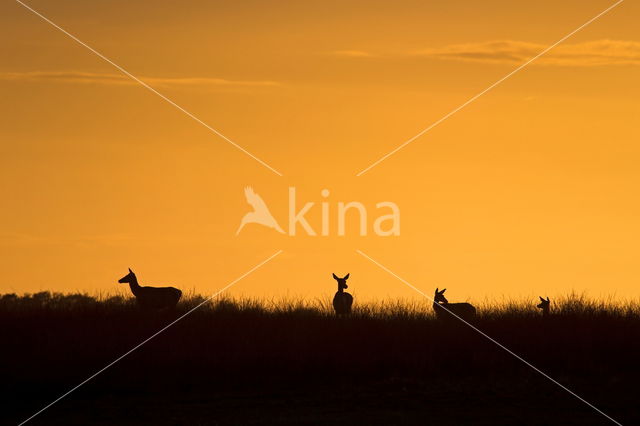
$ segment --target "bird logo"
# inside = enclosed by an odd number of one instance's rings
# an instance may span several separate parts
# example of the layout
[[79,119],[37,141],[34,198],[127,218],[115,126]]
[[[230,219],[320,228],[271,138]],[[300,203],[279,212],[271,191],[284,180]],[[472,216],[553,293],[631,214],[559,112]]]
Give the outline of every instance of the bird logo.
[[246,213],[242,219],[239,227],[236,233],[237,236],[243,228],[245,224],[256,223],[274,229],[280,233],[285,233],[270,212],[267,206],[261,197],[250,187],[246,187],[244,191],[247,202],[253,207],[253,211]]

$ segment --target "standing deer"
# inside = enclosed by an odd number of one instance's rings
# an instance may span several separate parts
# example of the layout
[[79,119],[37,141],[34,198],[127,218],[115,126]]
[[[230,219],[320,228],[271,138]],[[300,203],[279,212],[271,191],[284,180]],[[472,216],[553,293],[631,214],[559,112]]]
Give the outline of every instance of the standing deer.
[[352,295],[344,291],[348,286],[346,282],[350,275],[349,273],[341,279],[333,273],[333,277],[338,283],[338,290],[335,294],[333,301],[333,306],[335,311],[337,315],[347,315],[351,313],[352,303],[353,305],[353,299]]
[[128,283],[132,292],[136,299],[140,307],[147,309],[153,309],[158,310],[168,308],[174,308],[181,297],[182,293],[179,289],[172,287],[144,287],[139,285],[136,276],[133,271],[129,267],[129,273],[118,281],[120,283]]
[[541,309],[542,311],[542,316],[545,317],[549,316],[550,312],[550,301],[548,297],[545,299],[539,296],[541,303],[536,306],[536,307]]
[[436,287],[433,304],[433,308],[436,314],[437,320],[453,320],[457,319],[456,316],[466,321],[472,320],[476,315],[476,308],[472,305],[468,303],[449,303],[447,299],[445,298],[444,293],[447,289],[440,290]]

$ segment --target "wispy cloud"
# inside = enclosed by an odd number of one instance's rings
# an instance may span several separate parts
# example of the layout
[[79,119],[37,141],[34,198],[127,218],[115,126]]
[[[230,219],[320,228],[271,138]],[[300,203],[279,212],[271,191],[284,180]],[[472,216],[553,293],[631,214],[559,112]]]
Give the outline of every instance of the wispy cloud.
[[[34,71],[30,72],[6,72],[0,73],[0,80],[19,81],[48,82],[83,84],[114,85],[138,85],[138,83],[121,74],[111,73],[99,73],[72,71]],[[198,87],[202,88],[207,87],[215,88],[232,87],[247,87],[278,86],[279,82],[271,81],[235,80],[230,80],[217,78],[195,77],[173,78],[175,77],[140,77],[141,80],[155,87],[173,88],[180,87]]]
[[352,57],[358,57],[362,58],[367,57],[374,57],[375,55],[369,52],[360,50],[339,50],[330,52],[330,53],[335,56]]
[[32,246],[120,246],[130,244],[135,240],[130,235],[124,234],[99,234],[93,235],[71,236],[67,235],[63,236],[55,235],[39,235],[19,233],[0,233],[0,246],[17,246],[21,247]]
[[[574,44],[566,44],[558,46],[536,60],[533,64],[556,66],[591,66],[614,65],[640,65],[640,42],[632,41],[610,40],[605,39]],[[454,60],[489,63],[507,63],[511,64],[522,63],[540,52],[548,46],[545,45],[520,41],[502,40],[477,43],[459,44],[421,50],[415,54],[446,60]]]

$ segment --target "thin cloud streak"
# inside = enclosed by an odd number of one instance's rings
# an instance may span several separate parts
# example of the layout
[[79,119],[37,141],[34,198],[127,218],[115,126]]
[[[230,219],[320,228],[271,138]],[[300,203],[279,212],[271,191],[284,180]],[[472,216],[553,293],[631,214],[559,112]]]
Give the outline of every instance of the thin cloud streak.
[[334,56],[347,57],[363,58],[368,57],[372,57],[377,56],[369,52],[360,50],[337,50],[329,53]]
[[[6,72],[0,73],[0,80],[9,81],[40,82],[48,82],[82,84],[115,85],[130,86],[136,86],[138,83],[121,74],[72,71],[33,71],[29,72]],[[280,83],[273,81],[254,81],[230,80],[217,78],[195,77],[174,78],[170,77],[141,77],[142,80],[149,84],[159,87],[169,88],[186,87],[212,87],[216,88],[231,87],[262,87],[279,86]]]
[[[640,65],[640,42],[605,39],[573,44],[567,44],[558,46],[536,61],[534,65],[561,66],[592,66],[615,65]],[[472,62],[510,64],[521,63],[534,56],[547,46],[541,44],[509,40],[498,40],[478,43],[460,44],[422,50],[414,54],[421,56],[431,57],[444,60],[454,60]]]
[[[525,62],[547,47],[543,44],[522,41],[506,40],[495,40],[475,43],[457,44],[434,48],[428,48],[411,52],[388,52],[384,54],[376,54],[362,50],[340,50],[331,52],[332,56],[359,58],[384,57],[389,58],[395,58],[411,56],[419,56],[443,60],[500,64],[519,64]],[[616,65],[640,65],[640,42],[632,41],[603,39],[579,43],[559,45],[535,61],[532,65],[545,66],[577,66],[582,67]]]

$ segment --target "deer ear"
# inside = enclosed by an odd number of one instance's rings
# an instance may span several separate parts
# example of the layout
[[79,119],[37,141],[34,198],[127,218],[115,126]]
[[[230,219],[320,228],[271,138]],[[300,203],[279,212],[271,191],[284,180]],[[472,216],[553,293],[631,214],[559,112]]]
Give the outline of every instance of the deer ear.
[[443,294],[446,290],[446,288],[442,290],[441,289],[440,294]]
[[543,302],[545,302],[545,299],[539,296],[539,299]]
[[350,274],[349,272],[343,279],[346,280],[349,278]]
[[437,293],[439,292],[437,287],[435,290],[436,294]]
[[548,296],[546,300],[549,304],[550,302],[549,297]]
[[334,279],[337,280],[339,279],[335,274],[334,272],[333,274],[332,274]]
[[128,267],[129,273],[133,273],[133,272],[130,267],[129,269]]

